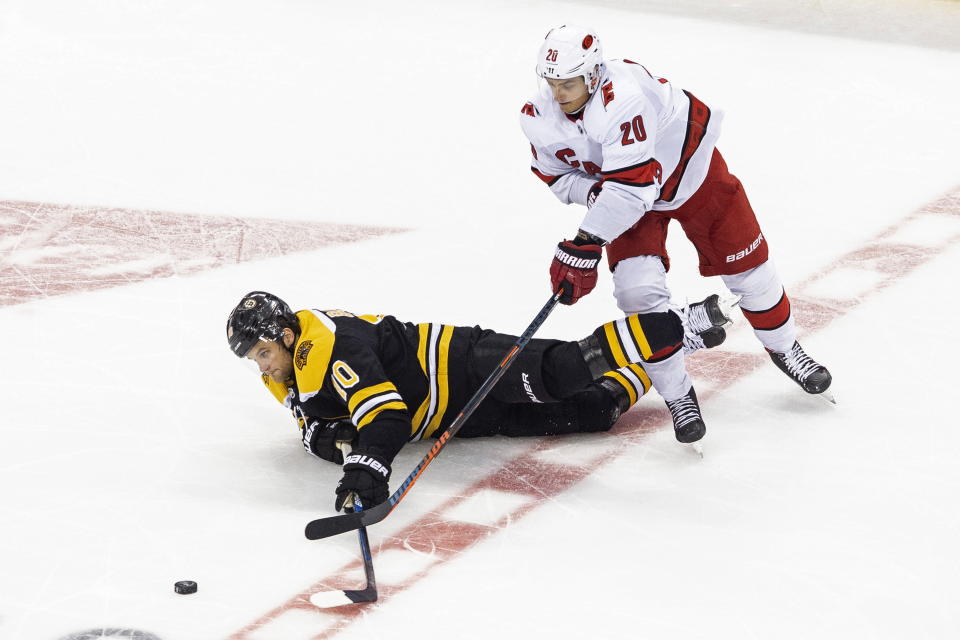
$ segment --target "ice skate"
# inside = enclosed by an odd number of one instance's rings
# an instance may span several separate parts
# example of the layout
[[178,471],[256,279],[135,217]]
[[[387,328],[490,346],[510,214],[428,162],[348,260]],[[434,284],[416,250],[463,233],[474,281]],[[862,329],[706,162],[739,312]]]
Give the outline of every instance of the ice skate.
[[708,349],[718,346],[724,342],[726,338],[726,330],[722,327],[711,327],[698,334],[693,334],[685,332],[683,338],[683,346],[684,354],[688,355],[701,349]]
[[798,342],[794,342],[790,350],[784,353],[767,350],[775,365],[809,394],[819,395],[830,402],[836,404],[835,399],[829,389],[833,378],[827,369],[808,356]]
[[678,441],[685,444],[691,444],[693,449],[702,456],[702,451],[698,441],[702,439],[705,434],[705,424],[702,417],[694,388],[692,386],[687,394],[676,400],[666,402],[672,416],[674,426],[675,436]]
[[684,353],[688,355],[700,349],[716,347],[723,343],[726,337],[725,327],[732,324],[731,313],[741,300],[739,296],[723,298],[716,294],[712,294],[702,301],[688,305],[683,311],[684,336],[683,343]]

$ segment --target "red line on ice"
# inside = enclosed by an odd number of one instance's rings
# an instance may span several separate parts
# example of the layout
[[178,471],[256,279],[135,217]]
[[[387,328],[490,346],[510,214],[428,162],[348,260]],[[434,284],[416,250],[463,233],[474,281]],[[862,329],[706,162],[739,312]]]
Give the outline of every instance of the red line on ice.
[[0,200],[0,307],[58,295],[79,293],[162,277],[191,274],[221,266],[347,243],[402,231],[398,228],[371,227],[320,222],[210,216],[104,207],[78,206]]
[[[372,605],[350,605],[322,612],[310,604],[308,596],[318,591],[361,587],[361,564],[358,559],[303,590],[230,636],[228,640],[249,640],[258,631],[292,610],[308,611],[317,616],[317,633],[287,640],[321,640],[335,635],[360,617],[370,614],[395,594],[415,584],[437,566],[448,561],[529,512],[543,501],[564,491],[593,472],[618,452],[617,447],[587,464],[561,465],[544,461],[543,454],[564,443],[564,438],[538,439],[527,450],[476,482],[459,496],[450,499],[402,530],[380,542],[377,554],[396,549],[414,549],[431,555],[433,561],[421,571],[399,584],[380,586],[380,602]],[[802,336],[820,330],[960,241],[960,222],[954,232],[933,236],[929,244],[915,244],[896,239],[896,234],[911,225],[944,216],[960,218],[960,191],[960,186],[938,200],[922,208],[881,232],[861,247],[843,256],[789,290]],[[722,388],[762,366],[771,366],[758,346],[757,353],[701,352],[689,361],[691,372],[698,380],[713,382],[712,389]],[[527,502],[505,514],[494,525],[486,526],[445,518],[455,507],[487,488],[531,498]],[[654,430],[668,427],[670,423],[666,409],[641,404],[624,416],[607,437],[637,443]],[[850,269],[872,271],[875,275],[875,281],[849,297],[833,297],[815,293],[817,285],[833,275]],[[715,392],[709,389],[699,396],[705,400]]]

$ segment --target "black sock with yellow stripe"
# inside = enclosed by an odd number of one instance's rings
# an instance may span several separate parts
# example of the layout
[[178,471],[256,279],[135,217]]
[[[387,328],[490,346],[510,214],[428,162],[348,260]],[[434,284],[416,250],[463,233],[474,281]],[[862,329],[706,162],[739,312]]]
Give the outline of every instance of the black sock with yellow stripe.
[[[629,315],[624,318],[604,324],[596,329],[590,337],[580,342],[585,359],[593,372],[597,375],[638,362],[655,362],[669,357],[681,349],[684,331],[681,318],[675,313],[669,311]],[[602,365],[599,359],[602,355]]]
[[621,413],[625,413],[631,407],[644,395],[648,392],[652,385],[649,377],[640,364],[630,364],[615,370],[607,371],[598,378],[597,383],[612,394],[617,400]]

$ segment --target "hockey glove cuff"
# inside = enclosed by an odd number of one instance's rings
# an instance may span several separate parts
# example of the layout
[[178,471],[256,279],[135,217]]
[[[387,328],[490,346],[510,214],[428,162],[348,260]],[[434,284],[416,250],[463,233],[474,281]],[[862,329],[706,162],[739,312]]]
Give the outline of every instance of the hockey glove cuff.
[[359,497],[364,509],[368,509],[387,500],[389,496],[388,483],[391,471],[389,464],[379,456],[366,454],[362,452],[354,452],[346,457],[343,468],[344,474],[336,488],[335,510],[339,511],[344,508],[348,498],[355,493]]

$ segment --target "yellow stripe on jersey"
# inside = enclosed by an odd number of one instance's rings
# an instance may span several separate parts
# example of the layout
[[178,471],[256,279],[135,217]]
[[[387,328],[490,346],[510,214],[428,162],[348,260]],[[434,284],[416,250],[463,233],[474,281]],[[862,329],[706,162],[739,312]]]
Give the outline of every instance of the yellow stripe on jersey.
[[639,321],[639,317],[636,313],[628,317],[628,325],[630,329],[630,333],[634,339],[639,349],[642,356],[645,360],[650,358],[652,354],[652,350],[647,340]]
[[355,392],[350,398],[348,405],[348,409],[352,415],[355,410],[363,401],[372,396],[381,393],[389,391],[397,392],[395,385],[388,381],[382,383],[361,389]]
[[382,411],[384,406],[390,405],[407,412],[406,405],[398,392],[389,390],[371,396],[357,405],[351,412],[351,421],[358,427],[369,422],[371,418],[369,416],[376,416]]
[[455,327],[437,324],[419,324],[418,360],[427,382],[427,394],[415,413],[412,423],[411,439],[418,440],[424,437],[428,437],[439,429],[447,409],[449,400],[449,384],[448,377],[450,345]]
[[431,393],[431,381],[426,359],[426,352],[429,339],[430,324],[419,324],[419,341],[417,355],[421,370],[427,378],[428,386],[428,391],[416,412],[413,420],[411,424],[411,436],[417,433],[424,421],[426,413],[430,405]]
[[439,428],[447,408],[449,396],[449,380],[448,376],[449,350],[454,328],[450,326],[443,326],[439,340],[438,359],[436,376],[438,400],[437,409],[425,432],[423,437],[429,437]]
[[377,417],[382,411],[390,410],[407,411],[408,409],[406,404],[401,400],[396,400],[394,401],[386,402],[365,413],[358,423],[356,423],[357,428],[361,429]]
[[603,327],[606,339],[613,356],[618,367],[622,367],[630,363],[626,357],[620,345],[616,329],[614,322],[607,322]]

